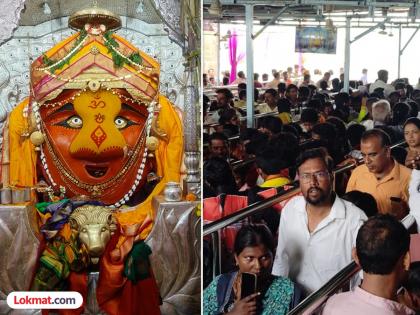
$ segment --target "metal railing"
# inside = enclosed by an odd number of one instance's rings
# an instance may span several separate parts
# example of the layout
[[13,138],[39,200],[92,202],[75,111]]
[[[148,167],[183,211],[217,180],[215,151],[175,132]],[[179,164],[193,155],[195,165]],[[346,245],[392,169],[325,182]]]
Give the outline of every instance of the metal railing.
[[[205,236],[215,232],[241,220],[247,217],[251,216],[259,211],[272,206],[295,195],[298,191],[300,189],[296,187],[289,190],[285,191],[259,202],[253,204],[243,209],[222,218],[213,222],[204,225],[203,230],[203,236]],[[296,182],[292,184],[296,184]]]
[[[341,289],[346,287],[355,274],[361,270],[360,266],[359,266],[353,261],[342,269],[335,275],[325,284],[319,289],[311,294],[287,314],[289,315],[312,314],[315,312],[317,312],[331,295],[337,293]],[[405,227],[408,231],[416,222],[412,215],[408,214],[406,217],[401,220],[401,222]]]
[[325,284],[318,290],[311,294],[287,314],[292,315],[311,314],[319,309],[326,301],[331,295],[335,293],[339,290],[347,285],[351,279],[356,273],[360,271],[360,267],[353,261],[341,270],[335,275]]
[[[290,198],[299,193],[300,189],[298,186],[298,181],[296,181],[291,184],[294,188],[281,192],[271,197],[248,206],[238,211],[213,222],[203,225],[203,237],[211,234],[211,240],[213,247],[213,277],[221,273],[221,237],[219,234],[220,230],[228,226],[255,214],[260,211]],[[333,171],[334,177],[334,183],[335,181],[335,176],[352,169],[358,165],[357,163],[350,163],[338,168]],[[397,147],[405,144],[405,140],[395,144],[391,148]]]
[[[229,225],[237,222],[245,218],[254,214],[259,211],[272,206],[279,202],[283,201],[291,197],[296,194],[299,190],[298,185],[298,181],[291,184],[296,187],[286,191],[283,191],[278,194],[266,199],[262,201],[257,202],[243,209],[222,218],[213,222],[207,224],[203,226],[203,236],[208,235],[221,229]],[[355,163],[350,163],[338,168],[333,171],[334,176],[335,176],[344,172],[352,169],[358,165]],[[391,148],[397,147],[405,144],[405,141],[402,141],[391,146]]]
[[[271,113],[266,113],[256,114],[253,116],[254,120],[254,125],[256,125],[257,120],[264,117],[271,116],[276,116],[280,113],[276,112],[269,112]],[[222,125],[216,122],[214,123],[207,123],[203,124],[203,128],[207,130],[210,130],[211,128],[215,129],[220,126]],[[240,122],[242,123],[246,122],[247,117],[246,116],[242,116],[240,117],[239,118]],[[212,113],[216,111],[211,111],[211,113]]]
[[253,157],[246,159],[242,160],[238,160],[231,163],[230,164],[233,170],[235,170],[241,167],[245,166],[254,162],[255,162],[255,157]]
[[[254,120],[256,123],[257,119],[262,118],[269,116],[277,116],[278,114],[278,112],[271,112],[267,113],[256,114],[252,117],[254,117]],[[241,118],[240,116],[240,121],[243,122],[245,122],[247,118],[246,116],[242,116]]]
[[[280,193],[273,196],[262,201],[257,202],[243,209],[222,218],[213,222],[207,224],[203,226],[203,236],[208,235],[226,227],[258,212],[259,211],[272,206],[280,202],[288,199],[295,195],[299,192],[298,181],[294,181],[291,185],[295,187],[288,190],[280,192]],[[354,163],[350,163],[339,168],[333,171],[334,175],[342,173],[355,167],[357,165]]]
[[[253,204],[243,209],[203,226],[203,237],[209,235],[211,236],[211,241],[213,248],[213,278],[221,273],[221,239],[220,230],[228,226],[255,214],[260,211],[290,198],[299,193],[300,189],[297,180],[291,184],[294,188],[282,192],[264,200]],[[334,175],[341,173],[356,166],[356,164],[351,163],[340,168],[334,171]]]

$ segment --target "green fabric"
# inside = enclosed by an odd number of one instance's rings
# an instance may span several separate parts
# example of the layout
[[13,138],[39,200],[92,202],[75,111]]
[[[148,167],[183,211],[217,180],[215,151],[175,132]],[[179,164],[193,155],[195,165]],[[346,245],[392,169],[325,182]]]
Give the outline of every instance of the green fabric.
[[46,208],[51,204],[53,203],[51,202],[41,202],[36,204],[35,205],[36,209],[43,214],[44,214]]
[[61,237],[57,237],[47,243],[45,248],[40,258],[40,265],[36,273],[35,278],[34,285],[45,290],[61,290],[65,282],[71,271],[79,272],[87,267],[89,263],[89,258],[87,250],[84,245],[80,244],[76,235],[73,234],[68,241]]
[[127,258],[125,262],[124,270],[124,274],[128,279],[134,283],[136,283],[140,280],[146,279],[150,277],[150,267],[149,256],[152,252],[149,246],[142,241],[141,242],[135,243]]
[[41,264],[38,269],[31,288],[31,291],[50,291],[52,290],[61,291],[66,289],[65,284],[52,270],[46,267]]
[[[45,214],[45,211],[48,206],[57,202],[40,202],[35,204],[35,207],[40,213]],[[59,202],[65,202],[69,199],[65,198],[58,201]]]
[[[290,304],[292,300],[294,292],[294,285],[292,281],[287,278],[281,277],[275,277],[265,294],[262,301],[262,310],[261,315],[285,315],[289,310]],[[203,315],[215,315],[219,314],[219,307],[217,300],[217,284],[220,277],[216,277],[212,282],[204,291],[203,298]],[[232,290],[228,290],[229,294]]]
[[219,314],[218,309],[219,308],[217,300],[217,284],[220,277],[221,276],[217,276],[204,291],[203,296],[203,313],[204,315],[208,315]]

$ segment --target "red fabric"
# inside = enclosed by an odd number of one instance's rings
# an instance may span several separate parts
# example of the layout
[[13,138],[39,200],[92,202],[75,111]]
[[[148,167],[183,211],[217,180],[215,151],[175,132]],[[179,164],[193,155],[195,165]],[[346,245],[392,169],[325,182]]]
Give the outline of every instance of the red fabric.
[[69,284],[68,291],[75,291],[81,294],[83,298],[83,302],[82,306],[77,309],[59,309],[55,310],[45,309],[42,310],[42,315],[56,314],[57,313],[60,315],[79,315],[83,313],[85,304],[87,299],[87,289],[88,279],[86,273],[79,273],[71,272],[67,280]]
[[108,244],[106,250],[101,259],[100,264],[100,275],[97,290],[97,298],[99,307],[110,315],[160,315],[160,307],[159,309],[160,300],[159,291],[152,273],[150,269],[151,276],[144,280],[139,281],[135,284],[128,280],[123,275],[124,263],[125,257],[116,262],[111,260],[110,251],[114,249],[119,237],[113,237]]
[[234,213],[248,206],[248,200],[247,196],[230,195],[226,195],[225,202],[223,210],[224,216]]
[[231,195],[226,195],[223,209],[221,206],[220,196],[207,198],[203,199],[203,220],[211,222],[220,219],[225,216],[236,212],[248,206],[248,200],[247,196]]
[[217,195],[217,197],[212,197],[203,199],[203,220],[212,222],[213,221],[220,219],[222,216],[222,210],[220,204],[220,199]]
[[413,262],[420,261],[420,234],[413,234],[411,235],[410,248],[410,254],[411,262]]
[[[277,194],[277,192],[276,188],[269,188],[265,190],[258,192],[258,195],[265,199],[267,199]],[[283,208],[285,207],[288,202],[292,197],[289,197],[291,198],[282,201],[277,204],[273,205],[272,207],[280,213]],[[286,191],[292,188],[292,186],[285,185],[284,187],[283,185],[284,190]],[[295,196],[297,195],[301,195],[302,193],[299,191],[298,191]]]
[[[160,315],[160,297],[158,288],[151,270],[150,271],[151,276],[134,284],[123,276],[124,263],[125,257],[120,261],[116,262],[111,262],[110,252],[114,249],[119,238],[115,234],[108,244],[105,252],[100,261],[100,275],[97,288],[97,299],[99,307],[109,315]],[[87,297],[87,287],[88,281],[86,273],[79,273],[71,272],[68,279],[69,285],[69,291],[76,291],[81,293],[84,302],[80,308],[75,310],[58,310],[59,315],[79,315],[83,313],[85,304]],[[48,315],[51,310],[42,310],[42,315]]]
[[79,315],[83,313],[85,304],[86,304],[87,298],[87,292],[88,278],[86,273],[85,272],[81,273],[71,272],[67,280],[68,280],[69,284],[69,288],[68,291],[74,291],[78,292],[82,295],[83,299],[83,303],[82,306],[77,309],[62,309],[57,312],[61,315]]
[[[219,195],[218,197],[205,198],[203,201],[203,217],[205,221],[209,221],[211,222],[236,212],[248,206],[248,196],[230,195],[226,195],[223,210],[220,204],[221,203]],[[221,234],[224,241],[225,245],[228,250],[233,250],[233,246],[237,231],[239,227],[235,225],[232,225],[224,229],[223,229]],[[205,238],[208,240],[210,238]]]
[[277,189],[275,188],[268,188],[262,191],[258,192],[258,195],[265,199],[267,199],[277,194]]
[[233,252],[234,248],[234,243],[236,236],[237,233],[242,226],[242,224],[232,224],[223,229],[222,233],[224,241],[226,247],[229,251]]

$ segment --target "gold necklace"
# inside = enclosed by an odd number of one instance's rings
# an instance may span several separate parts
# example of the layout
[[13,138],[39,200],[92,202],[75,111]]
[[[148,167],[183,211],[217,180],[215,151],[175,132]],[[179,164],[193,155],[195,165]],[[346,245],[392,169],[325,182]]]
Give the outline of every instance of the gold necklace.
[[[78,178],[71,173],[68,165],[65,166],[58,157],[57,154],[51,144],[48,131],[45,127],[45,125],[43,122],[42,126],[46,135],[45,140],[46,146],[47,144],[47,149],[51,156],[53,162],[55,166],[59,171],[59,175],[61,179],[65,182],[68,187],[73,193],[77,194],[77,191],[71,188],[70,182],[75,185],[89,192],[94,197],[102,196],[104,190],[119,183],[123,177],[124,177],[134,164],[142,148],[144,148],[145,140],[145,127],[142,128],[140,140],[136,143],[134,152],[131,156],[127,161],[122,169],[113,177],[107,181],[103,183],[99,184],[90,184],[83,182]],[[64,162],[66,161],[61,157]]]

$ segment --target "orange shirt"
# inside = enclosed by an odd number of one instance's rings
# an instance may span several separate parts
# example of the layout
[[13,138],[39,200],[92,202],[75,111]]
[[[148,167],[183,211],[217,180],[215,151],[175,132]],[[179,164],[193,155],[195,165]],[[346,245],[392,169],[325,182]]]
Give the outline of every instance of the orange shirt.
[[379,180],[375,176],[374,174],[369,171],[366,165],[359,165],[352,173],[347,186],[346,192],[357,190],[371,194],[375,199],[380,213],[392,213],[392,209],[390,197],[397,197],[402,199],[403,201],[408,202],[408,188],[411,175],[411,170],[404,166],[394,161],[395,165],[389,174]]

